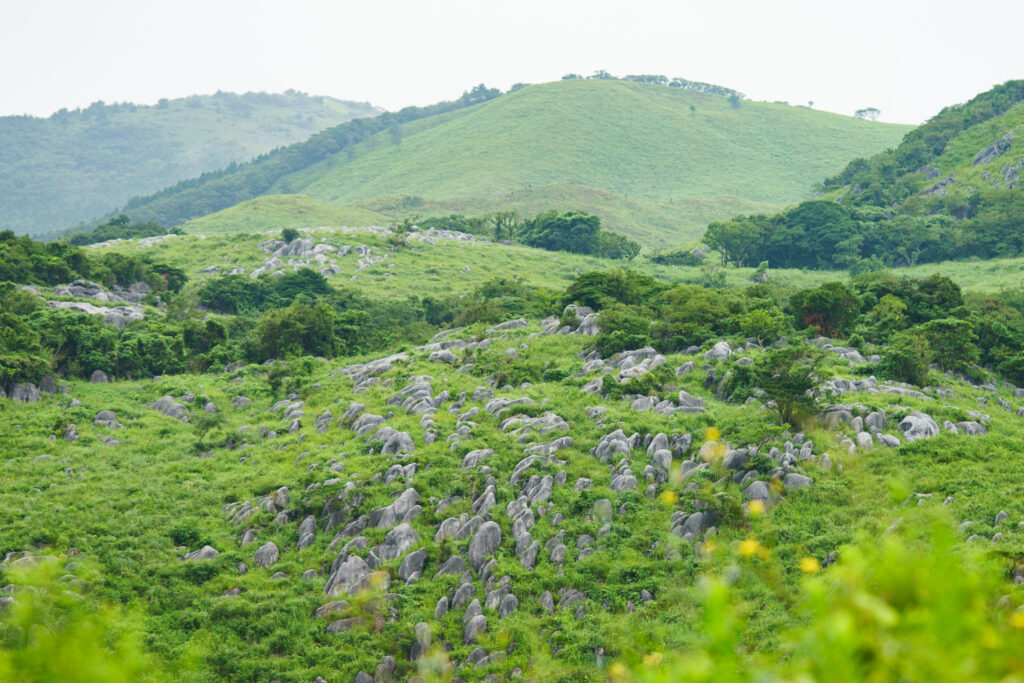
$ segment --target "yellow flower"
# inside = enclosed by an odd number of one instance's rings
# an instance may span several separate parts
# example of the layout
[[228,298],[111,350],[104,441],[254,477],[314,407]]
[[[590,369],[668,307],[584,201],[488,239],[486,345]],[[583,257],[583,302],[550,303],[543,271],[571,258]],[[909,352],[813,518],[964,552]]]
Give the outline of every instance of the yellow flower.
[[655,667],[661,664],[663,660],[663,655],[659,652],[651,652],[643,657],[643,662],[645,666],[650,667]]
[[625,666],[620,662],[613,662],[609,668],[609,672],[610,676],[615,677],[622,677],[626,675],[627,671]]
[[661,495],[661,500],[665,503],[671,505],[675,503],[678,499],[678,495],[674,491],[668,490],[664,490]]
[[741,555],[750,556],[758,554],[761,548],[760,543],[754,539],[746,539],[739,544],[739,551]]
[[707,441],[719,441],[721,437],[721,431],[715,427],[711,427],[706,430],[705,439]]
[[1015,611],[1010,617],[1009,622],[1012,628],[1024,630],[1024,612],[1020,611]]
[[707,555],[712,553],[716,550],[717,546],[713,539],[707,539],[701,547],[703,554]]
[[812,574],[818,572],[821,568],[819,561],[815,558],[811,557],[805,557],[799,561],[799,567],[801,571],[808,574]]
[[760,515],[765,513],[766,509],[765,503],[763,501],[755,499],[748,502],[748,509],[751,514],[756,515]]

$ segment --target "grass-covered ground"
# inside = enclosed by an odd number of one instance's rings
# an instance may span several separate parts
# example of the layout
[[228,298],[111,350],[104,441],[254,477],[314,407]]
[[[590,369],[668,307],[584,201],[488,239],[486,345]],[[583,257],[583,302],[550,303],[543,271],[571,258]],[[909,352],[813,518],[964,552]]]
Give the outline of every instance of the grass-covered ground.
[[[651,652],[680,657],[722,635],[708,630],[706,589],[699,576],[729,578],[740,669],[744,678],[784,670],[789,630],[803,622],[801,559],[823,557],[860,536],[882,538],[895,520],[910,540],[928,535],[933,514],[955,523],[975,521],[967,533],[1006,535],[996,547],[1004,559],[1024,554],[1024,506],[1016,486],[1023,476],[1021,419],[991,404],[980,408],[993,417],[986,436],[943,435],[896,449],[877,448],[848,457],[822,425],[806,425],[816,453],[831,452],[835,470],[801,465],[816,483],[785,494],[786,500],[762,516],[740,513],[740,486],[719,480],[717,469],[685,480],[674,474],[653,499],[644,496],[641,472],[650,459],[641,446],[628,456],[641,487],[620,493],[610,490],[610,468],[588,453],[602,435],[620,426],[626,433],[692,433],[695,452],[713,427],[736,446],[770,435],[773,411],[718,401],[695,371],[671,383],[705,400],[706,414],[668,416],[630,410],[628,400],[602,399],[579,390],[588,377],[577,378],[586,336],[535,336],[536,326],[497,336],[478,325],[457,336],[495,338],[490,348],[472,354],[478,370],[459,371],[414,352],[367,391],[355,395],[351,380],[334,370],[361,359],[295,361],[286,368],[284,383],[272,390],[267,368],[252,365],[231,374],[184,376],[113,384],[67,383],[82,407],[66,408],[68,396],[49,397],[31,406],[0,400],[0,442],[8,456],[0,486],[0,549],[63,554],[77,548],[77,573],[89,576],[88,604],[123,603],[141,612],[142,644],[168,678],[179,680],[352,680],[359,670],[371,673],[386,654],[397,660],[396,679],[433,671],[434,660],[465,660],[476,645],[464,645],[462,608],[435,619],[435,602],[458,586],[457,576],[433,578],[442,561],[466,550],[467,539],[432,542],[439,521],[463,513],[484,489],[488,471],[461,468],[463,455],[476,447],[496,450],[484,463],[495,477],[497,505],[489,512],[503,530],[494,576],[508,575],[520,609],[503,620],[487,607],[488,631],[478,642],[489,651],[506,650],[507,660],[458,672],[467,681],[517,668],[542,681],[602,678],[625,662],[642,678]],[[313,611],[333,598],[323,595],[328,570],[340,547],[325,528],[325,505],[340,494],[348,481],[357,485],[356,515],[384,505],[409,485],[418,490],[423,511],[412,523],[428,556],[422,579],[406,586],[396,578],[398,559],[382,565],[392,579],[386,600],[350,599],[362,622],[347,633],[327,633],[328,619],[314,618]],[[498,427],[513,412],[537,416],[550,409],[571,427],[539,439],[572,435],[573,445],[556,453],[559,463],[533,465],[526,474],[567,473],[531,532],[542,545],[536,569],[526,571],[517,560],[505,506],[519,494],[508,479],[525,446]],[[535,406],[493,417],[471,398],[461,410],[476,408],[471,438],[451,448],[445,438],[455,430],[457,415],[442,408],[433,416],[441,438],[426,445],[419,417],[385,402],[416,376],[429,375],[434,392],[472,395],[489,371],[520,372],[537,366],[571,373],[564,379],[496,389],[497,396],[530,397]],[[909,409],[926,410],[937,419],[958,419],[993,394],[944,378],[956,395],[950,401],[852,393],[841,400],[887,410],[891,421]],[[393,416],[385,423],[413,435],[415,454],[400,459],[372,454],[373,446],[336,422],[352,399],[365,403],[367,412]],[[713,501],[724,514],[717,537],[701,551],[668,533],[673,511],[692,511],[695,500]],[[274,492],[283,485],[290,490],[292,517],[282,525],[271,512],[259,510],[239,527],[231,525],[221,507]],[[584,617],[573,618],[578,605],[546,614],[538,601],[543,591],[574,587],[586,593]],[[435,644],[450,643],[449,652],[415,664],[407,661],[416,623],[428,623]],[[179,396],[195,393],[191,423],[179,422],[143,405],[164,395]],[[289,421],[267,409],[291,390],[304,403],[300,429],[289,434]],[[569,557],[562,568],[550,563],[543,543],[564,530]],[[395,462],[419,465],[410,483],[373,480]],[[253,567],[253,551],[269,540],[281,548],[281,560],[270,568]],[[603,537],[590,509],[600,497],[614,502],[610,532]],[[313,545],[296,551],[297,526],[307,514],[318,519]],[[182,562],[182,554],[209,544],[221,551],[214,560]],[[102,409],[114,410],[123,428],[94,427],[92,418]],[[578,560],[576,540],[588,533],[596,553]],[[749,559],[741,542],[753,539],[769,551]],[[849,377],[853,368],[833,359],[826,371]],[[256,543],[239,547],[242,528],[256,529]],[[594,404],[608,408],[599,425],[586,414]],[[334,414],[321,434],[313,422],[326,409]],[[372,545],[382,541],[388,528],[363,531]],[[234,396],[247,396],[253,403],[237,411],[229,401]],[[220,409],[216,417],[205,416],[200,405],[208,399]],[[78,441],[60,438],[69,422],[77,425]],[[434,512],[440,498],[463,496],[442,512]],[[592,478],[592,490],[573,491],[578,477]],[[670,368],[702,356],[669,355]],[[475,580],[475,597],[484,600],[483,581]],[[102,436],[116,436],[120,445],[104,445]],[[1007,522],[993,523],[1001,509],[1009,514]],[[262,436],[261,427],[278,432],[276,439]]]
[[[288,198],[267,198],[254,201],[258,208],[251,223],[245,218],[246,204],[187,224],[190,234],[168,237],[153,243],[130,239],[94,249],[147,254],[184,270],[189,278],[200,282],[209,276],[199,272],[213,264],[227,271],[239,266],[249,273],[262,265],[267,255],[256,246],[260,241],[280,237],[280,230],[266,230],[268,213],[275,216],[274,225],[304,229],[302,234],[332,245],[367,245],[389,259],[357,272],[357,257],[351,254],[336,261],[343,270],[330,278],[334,284],[357,288],[376,298],[401,298],[448,292],[467,295],[484,283],[497,277],[517,277],[531,285],[555,291],[563,289],[581,272],[624,266],[669,283],[703,284],[709,275],[697,266],[661,266],[642,256],[628,263],[566,253],[557,253],[516,245],[511,246],[488,242],[461,242],[441,238],[435,245],[413,240],[409,246],[392,253],[386,236],[368,230],[324,228],[304,230],[306,226],[324,223],[336,213],[316,203],[299,202],[297,209]],[[990,294],[1020,286],[1018,275],[1024,259],[1001,259],[984,261],[954,261],[900,269],[896,272],[913,278],[939,273],[957,282],[966,293]],[[811,287],[827,281],[847,279],[847,272],[786,269],[769,269],[771,279],[789,288]],[[722,269],[729,287],[749,285],[756,269],[729,267]],[[236,226],[249,227],[251,232],[226,232]],[[716,254],[708,256],[707,263],[717,263]]]
[[180,227],[187,232],[206,235],[229,234],[258,230],[263,226],[273,226],[278,229],[318,226],[359,225],[386,225],[391,221],[383,214],[356,207],[339,207],[323,203],[301,195],[271,195],[243,202],[230,208],[189,221]]

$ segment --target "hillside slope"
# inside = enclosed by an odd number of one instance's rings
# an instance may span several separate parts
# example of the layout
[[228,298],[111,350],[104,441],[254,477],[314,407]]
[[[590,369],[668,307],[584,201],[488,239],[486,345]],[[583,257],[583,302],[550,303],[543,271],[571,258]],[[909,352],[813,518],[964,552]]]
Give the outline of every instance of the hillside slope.
[[[995,406],[986,410],[987,434],[969,436],[967,413],[992,392],[944,378],[946,394],[899,395],[900,387],[857,390],[845,396],[862,415],[793,437],[770,427],[772,411],[722,401],[703,386],[704,372],[672,372],[708,362],[703,354],[667,356],[672,391],[657,382],[656,399],[586,394],[585,383],[626,376],[626,355],[582,367],[590,336],[551,334],[532,320],[528,327],[501,330],[477,326],[449,338],[451,350],[435,353],[436,344],[365,365],[317,360],[248,367],[218,374],[99,384],[71,381],[72,408],[58,395],[27,406],[0,399],[8,418],[0,423],[0,442],[11,455],[0,489],[0,549],[15,552],[6,577],[14,606],[64,594],[64,609],[97,610],[103,601],[144,603],[147,614],[129,626],[152,652],[153,667],[186,680],[372,680],[364,673],[392,669],[398,679],[459,669],[464,681],[521,673],[539,680],[598,679],[630,667],[641,673],[659,663],[727,671],[733,657],[742,657],[744,676],[638,677],[642,680],[793,680],[788,671],[831,659],[800,651],[793,665],[785,647],[808,599],[829,599],[844,619],[884,607],[885,626],[858,632],[879,649],[959,612],[973,634],[950,642],[970,653],[978,647],[974,629],[990,634],[1002,654],[1024,643],[1000,610],[981,607],[1006,594],[1007,612],[1020,602],[1006,578],[1013,562],[953,575],[958,591],[947,591],[948,565],[961,555],[935,549],[946,570],[934,575],[932,554],[920,542],[937,518],[949,526],[969,521],[958,542],[973,534],[1008,557],[1019,556],[1023,505],[1013,483],[1022,476],[1020,418]],[[869,567],[871,594],[857,593],[852,607],[842,599],[861,552],[848,546],[857,536],[884,537],[904,553]],[[912,442],[896,424],[917,411],[962,425]],[[971,670],[966,680],[998,680],[1012,660],[948,655]],[[520,373],[540,364],[561,371],[522,387],[500,385],[487,372]],[[81,596],[16,568],[23,555],[81,590]],[[722,649],[706,642],[721,632],[705,614],[721,614],[740,647]],[[805,595],[801,573],[834,561],[837,549],[841,560]],[[712,363],[721,373],[763,353],[754,349]],[[852,386],[857,370],[834,355],[828,369]],[[830,613],[807,626],[807,635],[836,629]],[[943,645],[932,645],[926,656],[906,648],[916,670]],[[898,665],[888,656],[874,666],[892,675]],[[676,393],[702,408],[675,410]],[[723,581],[718,603],[701,587]],[[287,373],[287,399],[272,378]],[[465,349],[482,338],[493,342],[492,348]],[[664,395],[671,411],[649,408]],[[875,436],[855,430],[866,419]],[[883,435],[898,447],[874,445]],[[1001,399],[1021,403],[1006,389]]]
[[[736,211],[765,211],[809,197],[811,183],[854,156],[882,149],[897,142],[908,127],[874,123],[797,107],[744,101],[736,108],[724,97],[660,86],[620,81],[572,80],[531,86],[470,106],[391,125],[342,145],[327,156],[310,147],[311,164],[290,164],[259,193],[302,193],[334,204],[356,204],[400,218],[413,213],[432,215],[454,212],[481,213],[499,206],[531,213],[554,206],[585,207],[601,216],[610,228],[654,246],[673,243],[696,232],[707,220],[735,215]],[[183,185],[174,211],[168,209],[173,192],[130,205],[134,217],[174,223],[181,215],[185,197],[194,197],[190,204],[217,192],[212,182]],[[248,198],[227,187],[222,193],[235,202]],[[216,182],[231,186],[231,178],[221,175]]]
[[1019,230],[1024,217],[1024,196],[1019,175],[1024,167],[1024,80],[1011,81],[980,94],[966,103],[947,107],[925,124],[908,134],[899,146],[866,159],[855,159],[839,174],[822,182],[827,194],[769,218],[750,217],[714,227],[708,234],[709,243],[727,252],[730,260],[749,263],[767,260],[774,266],[870,269],[967,258],[1000,258],[1024,256],[1024,241]]
[[286,94],[247,93],[243,95],[224,93],[163,101],[155,106],[97,103],[83,110],[57,112],[48,118],[13,116],[0,118],[0,226],[20,233],[41,234],[115,210],[131,197],[155,191],[186,178],[249,159],[280,146],[302,140],[323,129],[359,116],[371,116],[380,111],[370,105],[290,92]]
[[355,207],[342,207],[326,204],[301,195],[268,195],[240,203],[230,208],[189,221],[181,226],[184,230],[199,234],[228,234],[264,231],[268,229],[303,228],[315,226],[386,225],[389,219],[382,214]]

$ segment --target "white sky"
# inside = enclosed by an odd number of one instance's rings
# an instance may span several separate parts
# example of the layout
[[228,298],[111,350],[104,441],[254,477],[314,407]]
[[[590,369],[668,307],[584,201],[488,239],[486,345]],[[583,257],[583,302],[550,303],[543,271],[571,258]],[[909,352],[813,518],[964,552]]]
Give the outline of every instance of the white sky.
[[864,0],[840,3],[833,0],[545,0],[361,0],[0,0],[0,115],[26,113],[45,116],[62,107],[73,109],[97,100],[145,103],[197,93],[296,90],[373,103],[391,109],[454,98],[477,82],[504,89],[516,82],[554,81],[569,72],[653,73],[711,82],[738,89],[753,99],[815,102],[815,108],[849,114],[869,105],[882,109],[881,120],[917,123],[1002,81],[1024,77],[1024,54],[1021,50],[1024,0]]

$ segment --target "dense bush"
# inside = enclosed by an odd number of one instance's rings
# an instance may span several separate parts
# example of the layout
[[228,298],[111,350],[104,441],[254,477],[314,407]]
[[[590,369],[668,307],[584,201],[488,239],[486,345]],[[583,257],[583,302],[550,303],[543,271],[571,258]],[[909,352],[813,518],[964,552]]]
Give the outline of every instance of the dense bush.
[[168,234],[181,234],[181,230],[177,228],[166,228],[153,221],[132,224],[130,217],[124,214],[119,214],[106,222],[96,227],[91,233],[79,231],[72,234],[68,239],[69,244],[83,246],[118,239],[126,239],[150,237]]

